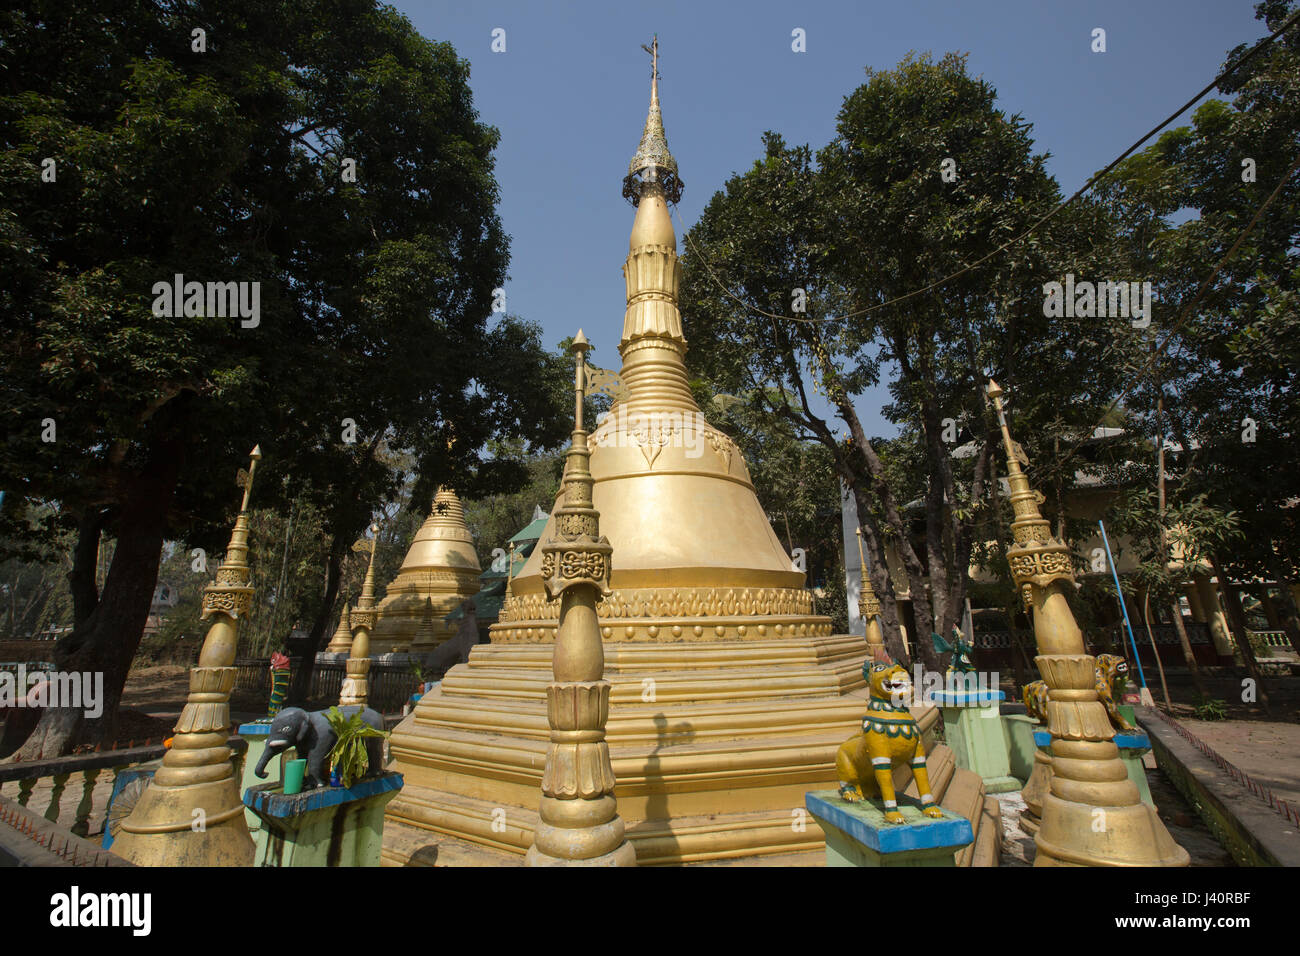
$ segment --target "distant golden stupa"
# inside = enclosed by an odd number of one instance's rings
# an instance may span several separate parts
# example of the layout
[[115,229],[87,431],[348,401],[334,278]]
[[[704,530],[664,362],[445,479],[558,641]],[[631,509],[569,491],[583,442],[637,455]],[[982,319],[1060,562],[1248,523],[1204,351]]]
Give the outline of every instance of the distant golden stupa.
[[[623,192],[637,208],[626,265],[627,306],[621,343],[623,396],[590,437],[593,502],[613,551],[610,595],[597,605],[606,658],[605,677],[613,684],[607,728],[619,810],[641,865],[817,850],[823,843],[818,827],[792,825],[807,791],[832,786],[836,748],[858,728],[865,697],[861,669],[867,648],[861,637],[831,634],[830,618],[814,614],[810,594],[766,519],[738,446],[703,419],[688,387],[685,340],[676,301],[680,271],[668,205],[682,193],[676,162],[668,151],[653,72],[649,116]],[[514,579],[489,644],[476,646],[393,732],[390,749],[407,785],[387,811],[392,829],[423,828],[521,856],[532,842],[548,738],[546,699],[559,605],[543,594],[540,547]],[[405,864],[418,850],[417,842],[387,839],[384,861]],[[540,539],[552,538],[554,515]]]
[[[457,628],[442,619],[479,590],[480,567],[471,534],[465,522],[463,506],[453,491],[442,487],[436,494],[430,514],[417,533],[397,575],[387,588],[386,595],[379,605],[379,620],[371,640],[371,652],[376,655],[394,652],[422,653],[431,651],[455,634]],[[432,626],[420,627],[428,606],[432,607]]]

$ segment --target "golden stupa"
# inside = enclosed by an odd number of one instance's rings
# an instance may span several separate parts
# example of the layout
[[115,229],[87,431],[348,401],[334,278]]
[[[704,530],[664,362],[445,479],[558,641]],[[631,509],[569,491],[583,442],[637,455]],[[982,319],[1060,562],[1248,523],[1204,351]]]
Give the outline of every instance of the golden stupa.
[[[676,164],[667,149],[654,76],[644,134],[623,189],[637,208],[626,265],[627,304],[621,344],[623,397],[590,437],[594,507],[613,550],[610,593],[597,605],[611,694],[607,730],[619,812],[641,865],[819,851],[823,838],[816,824],[801,825],[805,791],[833,786],[835,749],[858,729],[866,697],[861,670],[867,647],[860,636],[831,635],[830,618],[814,615],[809,593],[765,517],[738,446],[703,419],[687,385],[686,345],[676,301],[680,270],[668,207],[681,193]],[[489,644],[474,647],[466,664],[455,666],[392,733],[391,750],[406,787],[389,806],[384,855],[389,866],[421,861],[438,838],[412,827],[522,856],[532,843],[549,734],[546,698],[559,608],[543,591],[540,547],[514,580]],[[554,515],[540,539],[553,537]]]
[[[371,639],[371,654],[396,652],[425,653],[433,650],[456,633],[456,627],[445,622],[444,617],[479,590],[480,567],[471,534],[465,522],[463,506],[453,491],[442,487],[436,494],[429,516],[418,531],[397,575],[387,588],[386,595],[379,605],[379,619]],[[421,622],[431,604],[434,625],[421,628]]]

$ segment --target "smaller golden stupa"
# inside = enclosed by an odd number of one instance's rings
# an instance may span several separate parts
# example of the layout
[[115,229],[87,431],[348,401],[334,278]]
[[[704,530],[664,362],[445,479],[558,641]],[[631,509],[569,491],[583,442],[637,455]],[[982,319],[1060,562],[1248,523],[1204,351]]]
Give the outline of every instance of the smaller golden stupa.
[[[379,619],[371,639],[371,654],[407,652],[417,654],[430,652],[455,634],[457,627],[444,621],[445,616],[479,591],[480,567],[471,534],[465,522],[463,506],[453,490],[440,488],[434,500],[430,514],[417,533],[397,575],[387,588],[386,596],[379,604]],[[433,627],[420,628],[428,605],[433,611]]]

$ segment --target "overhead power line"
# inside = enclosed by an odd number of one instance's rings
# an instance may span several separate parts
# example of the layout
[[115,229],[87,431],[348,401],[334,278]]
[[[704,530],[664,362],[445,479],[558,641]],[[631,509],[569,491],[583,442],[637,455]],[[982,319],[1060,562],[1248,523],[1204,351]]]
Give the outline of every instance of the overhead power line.
[[1235,61],[1175,111],[1156,125],[1066,199],[1061,202],[1022,232],[973,262],[934,282],[883,302],[833,317],[814,318],[773,313],[748,303],[723,283],[711,263],[699,248],[678,213],[678,220],[686,240],[721,291],[748,311],[776,320],[795,322],[838,322],[873,312],[934,290],[970,272],[1028,237],[1065,208],[1082,196],[1151,138],[1166,127],[1248,62],[1270,45],[1300,18],[1299,8],[1275,30]]

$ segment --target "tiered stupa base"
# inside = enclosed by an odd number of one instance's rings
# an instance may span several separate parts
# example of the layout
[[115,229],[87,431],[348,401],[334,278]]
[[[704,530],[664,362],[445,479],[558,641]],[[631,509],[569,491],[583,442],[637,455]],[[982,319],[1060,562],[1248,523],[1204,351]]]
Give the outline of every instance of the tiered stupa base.
[[[821,635],[769,640],[670,643],[606,642],[606,678],[613,684],[607,733],[617,785],[618,807],[641,865],[701,862],[817,851],[823,846],[821,830],[802,812],[804,792],[835,785],[834,756],[840,744],[859,730],[867,694],[861,673],[866,650],[860,636]],[[390,749],[407,784],[386,812],[389,823],[448,835],[462,848],[467,844],[522,858],[533,838],[548,736],[545,691],[551,676],[551,644],[495,643],[475,647],[468,663],[449,670],[439,689],[425,696],[392,735]],[[417,839],[385,841],[386,865],[420,864]],[[983,793],[975,776],[969,810],[978,819],[984,810]],[[930,763],[952,763],[946,747],[933,750]],[[933,729],[938,712],[927,708],[921,726]],[[937,774],[944,788],[960,769]]]
[[[389,586],[372,640],[372,654],[408,653],[413,654],[429,653],[456,634],[456,629],[443,620],[464,601],[467,595],[456,593],[434,592],[431,583],[436,575],[425,573],[415,575],[401,575]],[[426,598],[431,598],[432,612],[432,626],[422,628],[426,607]]]

